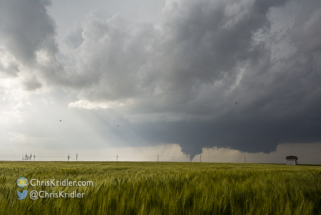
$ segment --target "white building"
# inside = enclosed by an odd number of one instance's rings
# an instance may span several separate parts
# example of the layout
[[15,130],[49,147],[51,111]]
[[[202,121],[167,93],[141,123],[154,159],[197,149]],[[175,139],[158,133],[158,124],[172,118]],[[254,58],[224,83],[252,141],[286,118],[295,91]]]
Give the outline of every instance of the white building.
[[287,160],[286,165],[297,165],[298,164],[297,161],[298,160],[297,156],[287,156],[286,159]]

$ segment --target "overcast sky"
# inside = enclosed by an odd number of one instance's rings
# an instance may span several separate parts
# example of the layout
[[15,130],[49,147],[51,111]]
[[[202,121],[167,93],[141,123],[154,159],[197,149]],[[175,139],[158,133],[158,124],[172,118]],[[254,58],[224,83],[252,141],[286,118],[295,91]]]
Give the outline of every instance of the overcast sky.
[[[176,154],[196,159],[195,155],[220,152],[222,156],[232,152],[234,157],[241,156],[242,163],[244,155],[272,156],[269,162],[273,162],[273,155],[284,156],[294,153],[298,156],[321,151],[321,0],[309,0],[142,0],[0,0],[0,153],[10,159],[20,159],[22,154],[33,152],[39,155],[77,153],[96,155],[104,153],[139,155],[144,154],[160,154],[167,156]],[[305,162],[321,163],[314,158]]]

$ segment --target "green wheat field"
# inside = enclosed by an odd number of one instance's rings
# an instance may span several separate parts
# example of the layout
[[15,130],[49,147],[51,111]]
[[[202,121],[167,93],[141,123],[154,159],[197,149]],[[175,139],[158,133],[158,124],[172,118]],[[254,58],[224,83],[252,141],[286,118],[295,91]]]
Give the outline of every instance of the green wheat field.
[[[0,214],[89,214],[202,214],[256,214],[260,215],[267,214],[275,215],[298,214],[321,214],[321,166],[304,165],[292,166],[269,164],[237,164],[203,163],[131,162],[0,162]],[[26,188],[21,188],[17,186],[16,182],[19,177],[24,177],[29,180],[68,179],[72,181],[93,181],[93,186],[83,187],[48,187],[42,186],[34,187],[29,184]],[[31,200],[29,194],[32,190],[52,192],[64,191],[69,192],[75,191],[85,193],[84,197],[80,199],[75,198],[61,199],[50,198]],[[21,192],[25,189],[29,190],[28,196],[23,200],[18,200],[17,191]]]

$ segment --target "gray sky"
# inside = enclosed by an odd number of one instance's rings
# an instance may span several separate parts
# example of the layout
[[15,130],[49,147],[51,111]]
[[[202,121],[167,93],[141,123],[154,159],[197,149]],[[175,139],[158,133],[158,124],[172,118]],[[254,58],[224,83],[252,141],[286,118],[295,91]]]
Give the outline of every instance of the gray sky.
[[[90,151],[93,155],[109,151],[116,154],[125,150],[127,154],[152,153],[188,155],[192,157],[213,150],[217,153],[229,152],[252,155],[271,155],[276,152],[285,157],[288,153],[307,154],[320,151],[321,135],[321,27],[321,2],[316,0],[301,1],[295,0],[215,0],[138,0],[105,1],[91,0],[14,0],[10,1],[0,0],[0,154],[13,155],[12,160],[26,152],[63,154]],[[297,151],[290,151],[295,146]]]

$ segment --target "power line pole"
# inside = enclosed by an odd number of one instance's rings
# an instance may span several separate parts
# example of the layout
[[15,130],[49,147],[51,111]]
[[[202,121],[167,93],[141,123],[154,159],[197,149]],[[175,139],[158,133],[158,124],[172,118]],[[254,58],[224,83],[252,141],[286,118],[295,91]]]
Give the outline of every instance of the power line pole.
[[78,159],[78,152],[76,155],[76,162]]
[[116,157],[116,162],[118,162],[118,153]]
[[70,154],[68,154],[67,159],[68,157],[68,162],[70,158]]

